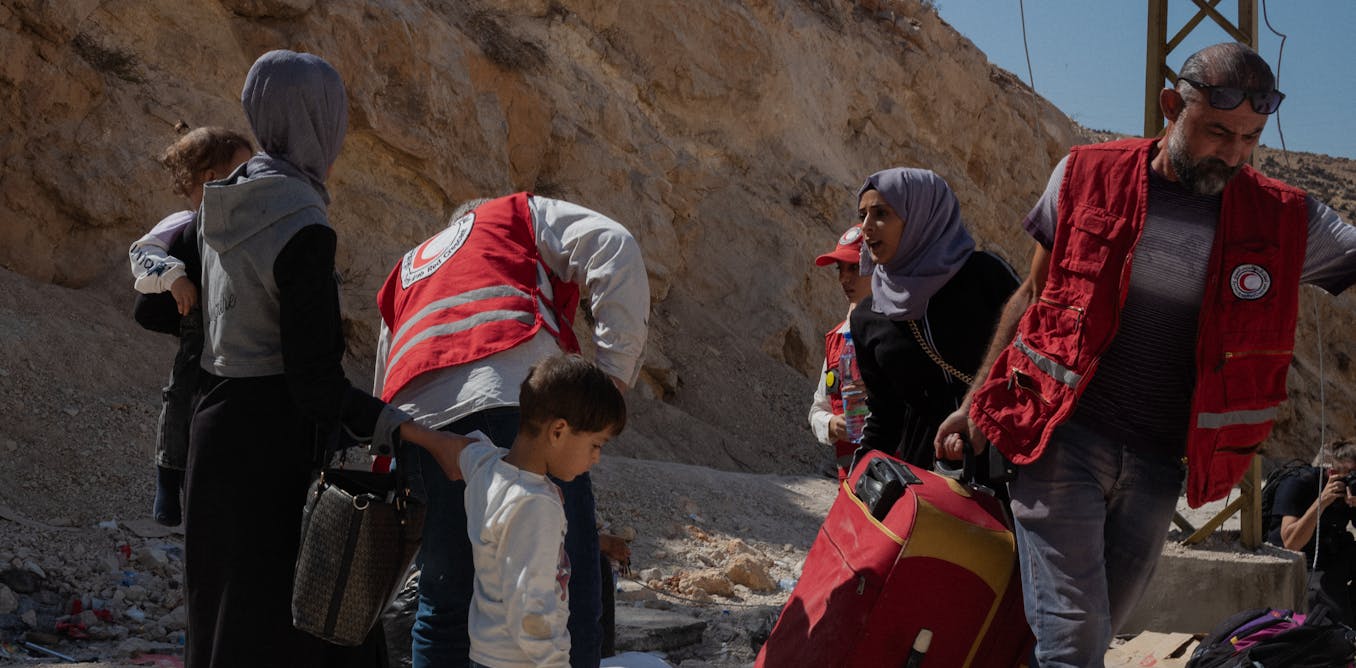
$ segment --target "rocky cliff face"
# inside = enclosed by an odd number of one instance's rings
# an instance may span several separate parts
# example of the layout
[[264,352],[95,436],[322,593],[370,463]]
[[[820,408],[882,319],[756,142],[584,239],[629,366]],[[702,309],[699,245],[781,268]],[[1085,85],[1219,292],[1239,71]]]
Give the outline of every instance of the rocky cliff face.
[[811,260],[853,221],[855,187],[872,171],[892,165],[927,165],[950,179],[980,240],[1020,262],[1028,247],[1013,224],[1038,192],[1052,162],[1076,139],[1073,124],[986,58],[930,11],[913,2],[766,1],[715,3],[651,2],[393,2],[245,0],[214,2],[18,2],[0,8],[0,30],[8,56],[0,67],[2,173],[0,264],[34,279],[76,289],[107,285],[109,298],[127,302],[125,246],[165,213],[180,207],[153,155],[175,138],[175,123],[246,128],[237,95],[252,59],[270,48],[287,47],[322,54],[344,75],[353,118],[346,147],[332,174],[332,218],[341,238],[340,261],[358,375],[367,370],[375,315],[371,297],[398,255],[439,228],[460,200],[523,189],[578,201],[624,222],[643,245],[654,303],[644,379],[633,399],[637,426],[618,447],[628,453],[758,470],[801,469],[816,458],[803,418],[821,356],[821,333],[840,317],[843,303],[828,269],[816,271]]
[[[225,0],[184,3],[165,0],[11,0],[0,12],[0,265],[29,279],[123,309],[132,302],[124,249],[160,217],[181,207],[153,156],[176,137],[175,124],[246,127],[237,97],[249,64],[264,51],[282,47],[318,53],[337,66],[349,87],[351,122],[347,143],[330,179],[355,380],[366,383],[376,319],[372,296],[399,254],[441,227],[461,200],[525,190],[576,201],[623,221],[643,246],[654,302],[644,374],[630,400],[636,418],[613,452],[756,471],[806,471],[821,459],[803,419],[821,358],[822,332],[842,317],[843,301],[830,272],[811,263],[853,220],[855,189],[869,172],[893,165],[928,166],[948,179],[981,246],[999,251],[1023,271],[1031,244],[1016,224],[1041,190],[1051,166],[1081,135],[1073,123],[914,0],[773,0],[619,3],[603,0]],[[153,346],[144,363],[168,369],[168,352]],[[1307,411],[1291,417],[1295,431],[1314,431]]]

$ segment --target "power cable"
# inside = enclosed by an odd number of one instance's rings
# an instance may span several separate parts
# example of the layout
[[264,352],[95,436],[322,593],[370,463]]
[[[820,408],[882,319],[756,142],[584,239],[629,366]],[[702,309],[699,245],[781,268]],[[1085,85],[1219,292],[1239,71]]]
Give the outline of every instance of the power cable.
[[[1280,81],[1282,61],[1285,43],[1288,38],[1285,34],[1281,33],[1274,28],[1269,20],[1267,9],[1267,0],[1262,0],[1262,11],[1265,24],[1272,33],[1280,37],[1281,41],[1278,51],[1278,55],[1275,74],[1275,88],[1280,90]],[[1285,160],[1287,169],[1291,168],[1288,153],[1281,123],[1281,118],[1279,108],[1275,111],[1277,123],[1277,130],[1282,146],[1283,157]]]
[[[1314,300],[1315,325],[1318,353],[1318,374],[1320,409],[1320,452],[1318,458],[1319,475],[1317,477],[1318,494],[1320,499],[1327,481],[1322,474],[1323,464],[1332,462],[1332,454],[1328,449],[1328,440],[1326,434],[1326,418],[1325,373],[1324,364],[1322,319],[1317,300]],[[1267,0],[1262,0],[1262,15],[1267,28],[1275,35],[1281,38],[1278,53],[1275,72],[1275,89],[1280,89],[1284,49],[1288,36],[1276,30],[1269,19]],[[1320,509],[1315,525],[1313,541],[1315,547],[1310,572],[1317,570],[1323,511]],[[1288,170],[1292,168],[1282,126],[1281,112],[1278,108],[1275,113],[1277,122],[1277,130],[1282,146],[1282,153]]]
[[1024,12],[1024,0],[1019,0],[1019,11],[1022,33],[1024,50],[1028,71],[1029,83],[1034,95],[1036,89],[1029,51],[1026,26]]
[[[1322,320],[1317,298],[1314,303],[1316,337],[1318,350],[1320,417],[1320,460],[1332,461],[1332,453],[1328,451],[1328,444],[1326,434],[1326,420],[1325,381]],[[1315,521],[1314,544],[1314,553],[1310,573],[1317,570],[1322,523],[1322,516],[1325,509],[1320,507],[1319,512]],[[1322,492],[1328,481],[1324,478],[1322,465],[1323,461],[1319,461],[1318,496],[1315,503],[1321,499]]]
[[1315,324],[1318,352],[1319,380],[1320,415],[1320,439],[1321,447],[1326,447],[1327,442],[1326,431],[1325,371],[1324,366],[1322,321],[1317,300],[1314,300]]

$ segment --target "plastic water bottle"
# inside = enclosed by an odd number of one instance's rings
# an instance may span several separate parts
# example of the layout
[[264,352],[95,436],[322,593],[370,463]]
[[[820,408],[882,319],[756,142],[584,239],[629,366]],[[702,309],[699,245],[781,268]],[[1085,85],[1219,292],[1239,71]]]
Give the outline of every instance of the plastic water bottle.
[[865,388],[860,376],[854,342],[850,332],[844,332],[845,346],[838,362],[839,383],[847,434],[847,440],[855,444],[861,442],[866,418],[869,412],[867,405]]

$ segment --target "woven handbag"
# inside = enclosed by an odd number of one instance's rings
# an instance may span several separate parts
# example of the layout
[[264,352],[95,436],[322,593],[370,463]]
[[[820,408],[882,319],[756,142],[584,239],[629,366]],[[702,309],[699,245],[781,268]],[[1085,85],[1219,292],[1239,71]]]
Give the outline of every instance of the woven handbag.
[[403,483],[403,476],[337,469],[324,470],[309,491],[302,519],[301,542],[294,574],[292,613],[294,627],[337,645],[354,646],[362,644],[393,595],[419,548],[425,507],[413,498]]

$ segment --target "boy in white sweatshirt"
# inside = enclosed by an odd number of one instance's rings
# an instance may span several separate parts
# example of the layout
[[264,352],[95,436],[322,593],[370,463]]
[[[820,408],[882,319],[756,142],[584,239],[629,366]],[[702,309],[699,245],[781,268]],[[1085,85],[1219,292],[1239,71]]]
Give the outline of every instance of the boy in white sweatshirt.
[[[626,420],[625,402],[611,377],[579,355],[554,355],[533,366],[520,389],[520,427],[510,450],[496,447],[476,431],[471,437],[482,437],[466,446],[458,459],[466,482],[465,507],[475,569],[474,593],[469,618],[471,664],[495,668],[569,665],[570,637],[566,626],[569,614],[567,595],[571,566],[564,550],[566,523],[559,489],[546,475],[568,482],[598,463],[602,445],[622,431]],[[580,564],[579,568],[597,568],[597,564]]]

